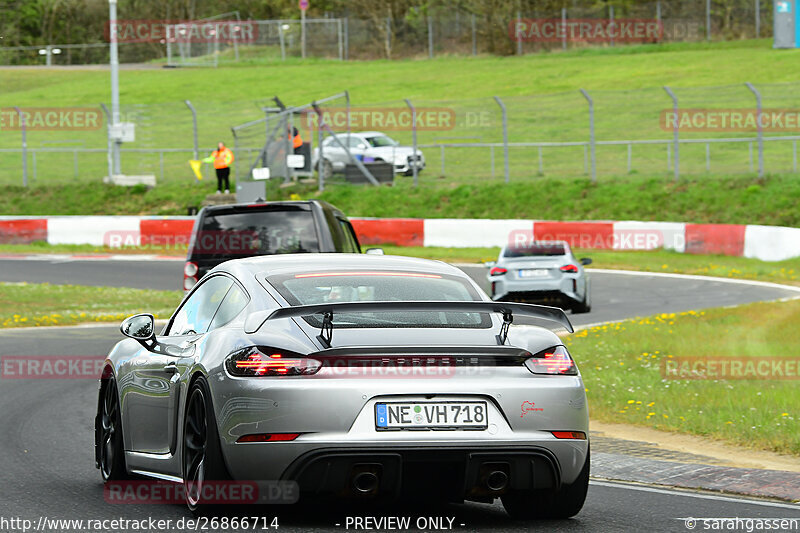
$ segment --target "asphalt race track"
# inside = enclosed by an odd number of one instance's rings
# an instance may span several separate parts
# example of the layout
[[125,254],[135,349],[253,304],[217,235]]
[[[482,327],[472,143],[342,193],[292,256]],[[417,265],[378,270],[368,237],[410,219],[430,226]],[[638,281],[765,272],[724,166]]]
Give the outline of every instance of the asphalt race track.
[[[0,384],[0,506],[0,531],[16,531],[1,519],[20,518],[32,520],[34,528],[42,516],[52,519],[101,519],[124,518],[186,519],[192,517],[182,505],[125,505],[105,503],[99,473],[94,467],[93,434],[97,380],[88,379],[1,379]],[[431,507],[399,505],[380,508],[314,505],[262,507],[225,507],[222,512],[228,516],[277,515],[281,531],[355,531],[354,526],[346,527],[348,517],[411,517],[411,531],[435,530],[414,525],[419,517],[439,517],[455,531],[525,531],[545,528],[556,531],[687,531],[686,517],[800,518],[800,506],[617,483],[593,482],[583,511],[574,520],[529,524],[511,521],[499,505],[472,504]],[[787,290],[709,280],[592,272],[594,309],[590,314],[572,317],[577,325],[636,316],[796,296]],[[18,281],[104,285],[173,289],[180,285],[182,262],[0,260],[0,281]],[[116,324],[104,326],[0,330],[0,356],[104,355],[120,336]],[[463,268],[482,283],[485,270],[481,267]],[[78,531],[74,528],[47,529],[47,531]],[[702,531],[702,522],[694,526]]]

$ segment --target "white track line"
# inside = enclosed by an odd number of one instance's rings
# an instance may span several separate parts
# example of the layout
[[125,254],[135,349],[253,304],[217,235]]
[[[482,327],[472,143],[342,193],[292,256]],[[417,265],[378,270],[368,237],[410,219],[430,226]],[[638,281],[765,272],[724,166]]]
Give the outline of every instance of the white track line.
[[790,509],[800,511],[800,505],[789,503],[785,503],[762,500],[758,500],[743,496],[741,498],[694,492],[691,491],[703,489],[697,489],[687,488],[683,490],[672,490],[619,482],[591,480],[590,485],[622,489],[627,490],[634,490],[675,496],[679,496],[728,502],[735,503],[740,503],[764,506]]

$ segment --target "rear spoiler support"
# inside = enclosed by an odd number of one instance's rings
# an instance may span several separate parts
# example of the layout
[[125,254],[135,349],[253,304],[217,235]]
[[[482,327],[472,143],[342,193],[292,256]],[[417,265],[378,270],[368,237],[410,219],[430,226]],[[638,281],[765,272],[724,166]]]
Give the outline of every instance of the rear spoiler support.
[[498,345],[504,345],[508,335],[509,328],[513,321],[513,315],[511,311],[505,311],[502,313],[503,317],[503,323],[501,327],[500,333],[496,336]]
[[323,317],[321,330],[317,338],[325,347],[330,348],[332,339],[334,313],[375,313],[398,312],[460,312],[483,313],[500,313],[504,319],[500,332],[496,337],[499,345],[505,344],[514,314],[557,322],[571,334],[574,330],[568,318],[562,309],[548,306],[501,302],[473,301],[393,301],[391,302],[348,302],[305,305],[281,308],[271,311],[265,311],[252,314],[245,322],[245,332],[254,333],[269,320],[299,317],[321,314]]

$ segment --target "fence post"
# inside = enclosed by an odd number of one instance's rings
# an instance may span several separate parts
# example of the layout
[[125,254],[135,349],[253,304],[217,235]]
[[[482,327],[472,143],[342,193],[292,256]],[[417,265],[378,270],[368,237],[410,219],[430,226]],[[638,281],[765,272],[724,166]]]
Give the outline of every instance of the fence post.
[[338,56],[340,61],[344,61],[343,40],[343,28],[342,19],[338,17],[337,22],[338,46]]
[[661,32],[662,31],[663,33],[663,27],[661,26],[662,22],[661,7],[661,2],[662,1],[658,0],[656,4],[656,19],[658,23]]
[[567,27],[566,22],[567,24],[567,10],[564,6],[561,11],[562,11],[561,15],[562,23],[562,49],[565,50],[567,49],[567,30],[566,32]]
[[706,40],[709,41],[711,40],[711,0],[706,0],[706,7],[705,5],[706,13],[705,12],[706,19]]
[[504,153],[504,170],[505,182],[508,183],[510,178],[509,173],[509,156],[508,133],[507,111],[506,107],[502,101],[497,95],[493,97],[501,109],[502,117],[503,143]]
[[103,110],[106,117],[107,128],[107,154],[108,176],[109,180],[111,180],[113,175],[112,148],[110,131],[108,131],[110,129],[111,125],[110,113],[106,105],[101,103],[101,107]]
[[192,114],[193,129],[194,157],[195,160],[199,159],[198,133],[197,123],[197,119],[196,110],[189,100],[184,100],[184,102],[190,110]]
[[[323,164],[324,158],[324,150],[323,145],[324,137],[323,116],[320,112],[318,115],[318,149],[319,153],[318,162],[318,191],[323,193],[325,185],[325,165]],[[348,103],[348,140],[349,138],[349,97],[347,101]]]
[[417,135],[416,114],[416,110],[409,99],[403,99],[411,111],[412,125],[412,137],[413,149],[412,153],[413,161],[413,169],[412,167],[414,186],[418,187],[418,170],[417,159],[418,155],[417,146]]
[[758,148],[758,176],[759,178],[763,177],[764,171],[763,135],[762,114],[762,99],[760,93],[751,82],[746,82],[745,84],[750,91],[755,95],[757,108]]
[[477,55],[477,40],[476,19],[475,14],[471,14],[471,27],[472,49],[472,55],[475,56]]
[[349,16],[346,16],[343,21],[344,27],[344,46],[343,44],[344,52],[344,59],[345,61],[349,60]]
[[306,59],[306,19],[305,10],[301,8],[301,55],[302,59]]
[[589,104],[589,118],[590,140],[591,164],[591,180],[593,183],[597,181],[596,162],[596,141],[595,132],[594,109],[593,99],[592,99],[587,91],[581,88],[580,91]]
[[668,86],[663,86],[664,89],[673,101],[674,123],[673,131],[674,133],[674,163],[673,168],[674,174],[674,178],[676,182],[679,180],[679,128],[678,103],[678,98]]
[[760,0],[754,0],[755,8],[755,37],[758,38],[760,37]]
[[281,53],[281,57],[282,61],[286,61],[286,55],[285,40],[283,26],[283,21],[279,19],[278,23],[279,39]]
[[428,51],[429,59],[432,59],[434,56],[434,45],[433,26],[433,22],[432,18],[429,14],[427,17],[428,39]]
[[523,52],[522,47],[522,39],[518,33],[518,29],[521,23],[521,14],[519,10],[517,12],[515,31],[515,37],[517,45],[516,48],[516,55],[522,55]]
[[22,158],[23,180],[23,186],[27,188],[28,182],[27,157],[27,134],[26,130],[27,122],[21,110],[18,106],[14,106],[14,108],[17,112],[19,117],[22,137]]
[[386,22],[386,31],[385,29],[386,35],[385,43],[386,49],[387,59],[391,59],[391,45],[392,47],[391,38],[391,17],[387,15]]
[[[610,4],[609,9],[609,20],[610,22],[609,26],[615,26],[614,6]],[[610,46],[614,47],[614,40],[613,36],[610,36]]]
[[349,92],[350,91],[346,90],[344,91],[346,103],[346,113],[347,127],[347,131],[348,137],[351,133],[351,106],[350,101]]
[[[236,129],[232,127],[231,129],[234,140],[234,160],[239,160],[240,154],[238,147],[239,144]],[[235,167],[234,176],[236,183],[238,183],[239,175],[238,169],[240,165],[238,163]]]

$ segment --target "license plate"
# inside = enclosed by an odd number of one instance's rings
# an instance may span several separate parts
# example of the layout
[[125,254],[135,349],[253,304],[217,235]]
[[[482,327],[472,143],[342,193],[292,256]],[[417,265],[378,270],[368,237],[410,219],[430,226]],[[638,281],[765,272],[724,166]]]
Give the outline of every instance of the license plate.
[[524,269],[519,271],[519,277],[523,278],[538,277],[543,277],[548,275],[548,269]]
[[420,430],[443,429],[463,429],[482,430],[487,428],[487,405],[484,401],[468,402],[454,401],[450,402],[398,402],[376,403],[375,410],[376,430],[392,430],[403,429]]

